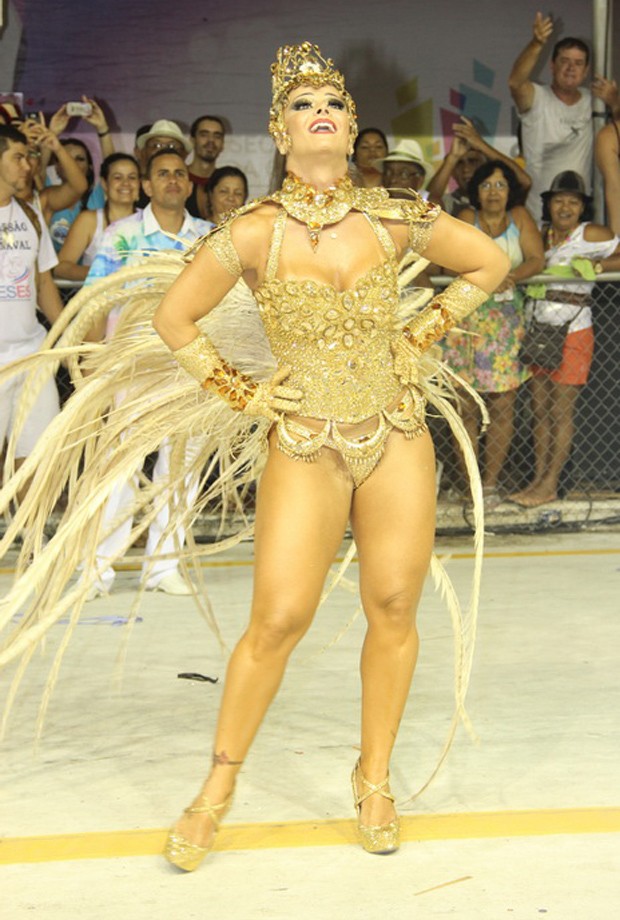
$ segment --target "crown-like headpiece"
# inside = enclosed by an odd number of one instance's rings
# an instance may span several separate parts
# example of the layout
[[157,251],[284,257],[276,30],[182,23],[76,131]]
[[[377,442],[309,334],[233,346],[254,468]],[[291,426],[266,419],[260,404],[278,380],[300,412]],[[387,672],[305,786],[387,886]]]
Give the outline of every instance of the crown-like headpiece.
[[304,41],[301,45],[285,46],[278,49],[275,62],[271,65],[272,81],[272,104],[270,110],[269,130],[276,141],[282,135],[283,129],[282,113],[286,98],[291,90],[297,86],[307,84],[318,87],[329,84],[336,87],[342,94],[353,121],[355,123],[356,113],[355,103],[345,87],[344,76],[334,66],[332,59],[323,57],[319,46]]

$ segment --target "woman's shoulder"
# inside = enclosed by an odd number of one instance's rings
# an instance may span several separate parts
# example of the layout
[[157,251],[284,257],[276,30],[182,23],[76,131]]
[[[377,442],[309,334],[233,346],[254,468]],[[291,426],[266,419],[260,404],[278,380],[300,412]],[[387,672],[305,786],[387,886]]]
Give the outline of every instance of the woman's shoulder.
[[606,226],[590,222],[583,225],[583,237],[586,242],[604,242],[614,239],[614,235],[611,229]]
[[271,232],[276,215],[280,209],[278,205],[266,199],[261,199],[250,203],[230,216],[226,223],[229,227],[234,238],[242,240],[250,240]]
[[476,211],[473,207],[469,206],[465,206],[459,210],[457,217],[458,220],[474,225],[476,220]]
[[529,228],[533,227],[537,229],[534,219],[528,209],[522,205],[515,205],[508,213],[509,217],[519,229],[523,229],[526,225]]

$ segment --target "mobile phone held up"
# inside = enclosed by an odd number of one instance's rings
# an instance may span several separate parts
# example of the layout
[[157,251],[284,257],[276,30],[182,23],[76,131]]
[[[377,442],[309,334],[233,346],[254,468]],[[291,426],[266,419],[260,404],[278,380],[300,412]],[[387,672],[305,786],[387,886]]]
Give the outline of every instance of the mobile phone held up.
[[66,112],[68,116],[86,117],[92,115],[92,106],[90,103],[76,102],[68,102],[66,105]]

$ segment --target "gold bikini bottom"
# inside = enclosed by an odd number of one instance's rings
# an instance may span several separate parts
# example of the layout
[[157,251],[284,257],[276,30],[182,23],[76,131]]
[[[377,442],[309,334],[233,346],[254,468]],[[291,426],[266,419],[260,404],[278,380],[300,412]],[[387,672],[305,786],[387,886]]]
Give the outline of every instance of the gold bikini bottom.
[[340,454],[352,477],[355,489],[359,487],[374,470],[383,454],[388,437],[393,429],[400,430],[409,440],[428,430],[425,420],[425,400],[418,388],[412,387],[405,390],[393,408],[383,409],[377,415],[356,424],[338,423],[329,419],[300,419],[282,416],[276,424],[279,450],[292,459],[310,462],[317,458],[323,448],[335,450]]

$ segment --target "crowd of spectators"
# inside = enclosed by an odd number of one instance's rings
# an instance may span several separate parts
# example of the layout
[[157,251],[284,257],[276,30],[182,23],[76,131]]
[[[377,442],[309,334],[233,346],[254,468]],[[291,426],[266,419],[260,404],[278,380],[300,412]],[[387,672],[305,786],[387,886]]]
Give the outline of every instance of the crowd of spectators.
[[[510,256],[513,268],[502,286],[463,328],[452,333],[443,347],[447,360],[486,403],[491,418],[480,460],[488,507],[502,500],[502,470],[510,449],[516,392],[525,384],[531,386],[534,409],[535,469],[531,484],[511,497],[529,507],[557,499],[559,472],[570,451],[575,400],[587,378],[592,355],[591,316],[582,309],[568,332],[563,367],[552,369],[522,363],[518,353],[533,302],[525,299],[523,282],[546,267],[563,265],[567,274],[580,274],[591,284],[573,294],[583,309],[597,272],[620,269],[620,97],[614,81],[595,76],[587,89],[591,55],[586,43],[570,36],[557,41],[551,52],[549,86],[531,79],[553,36],[554,23],[550,16],[536,15],[530,39],[513,64],[507,81],[520,119],[522,155],[514,158],[491,145],[471,119],[463,117],[454,126],[445,158],[433,169],[416,138],[397,139],[391,147],[381,127],[363,127],[356,138],[350,173],[360,187],[387,187],[394,196],[413,190],[491,236]],[[65,104],[46,121],[43,116],[25,118],[2,109],[0,122],[0,366],[38,350],[45,333],[37,309],[52,323],[63,308],[52,277],[87,285],[152,250],[182,246],[206,232],[249,198],[248,179],[239,167],[217,164],[224,157],[228,120],[212,113],[196,117],[187,135],[178,123],[163,117],[137,128],[133,152],[117,152],[103,107],[84,95],[80,104]],[[48,391],[17,446],[19,463],[58,409],[56,395]],[[547,323],[563,324],[573,288],[549,285],[542,298]],[[594,161],[604,179],[607,228],[588,221]],[[20,382],[0,394],[0,442],[10,434]],[[481,425],[474,400],[464,395],[460,411],[477,450]],[[66,130],[76,127],[76,116],[93,130],[102,167],[96,177],[90,145]],[[604,100],[610,120],[594,140],[592,123],[592,97]],[[431,265],[418,283],[425,286],[442,268]],[[92,330],[94,338],[110,334],[113,315],[106,329]]]

